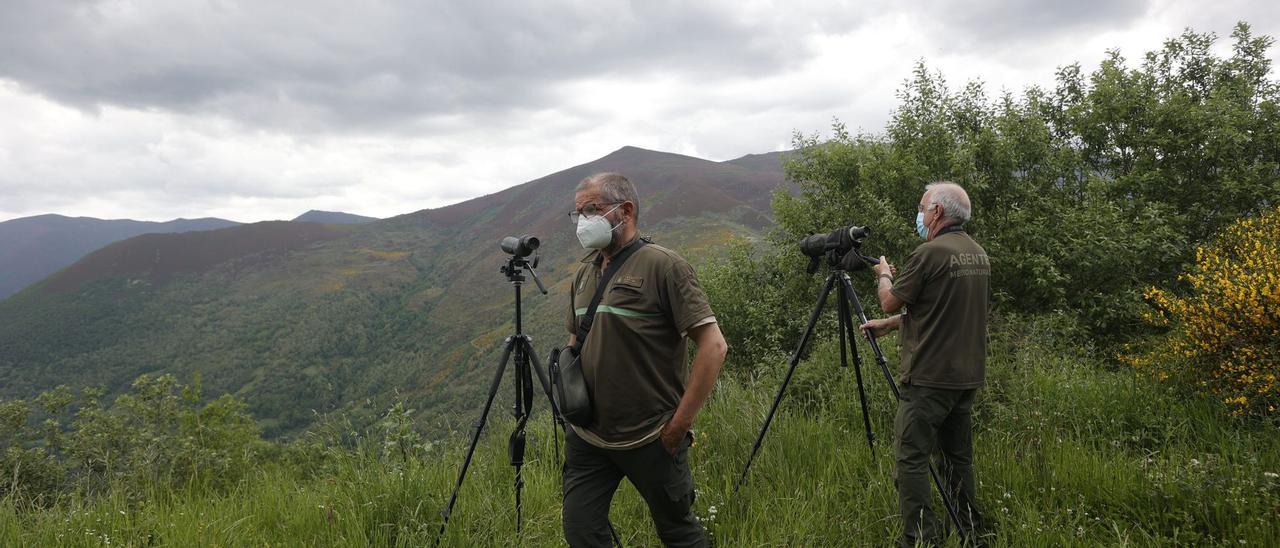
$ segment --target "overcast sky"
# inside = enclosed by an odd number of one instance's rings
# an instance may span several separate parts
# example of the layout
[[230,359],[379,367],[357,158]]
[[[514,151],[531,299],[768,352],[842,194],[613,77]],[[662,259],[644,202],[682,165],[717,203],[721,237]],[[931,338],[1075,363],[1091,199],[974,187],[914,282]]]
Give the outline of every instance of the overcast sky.
[[824,132],[837,117],[853,128],[878,133],[895,107],[895,92],[920,59],[956,86],[981,78],[992,92],[1051,84],[1055,68],[1078,61],[1090,71],[1111,47],[1135,61],[1187,27],[1219,34],[1224,49],[1235,21],[1249,21],[1257,34],[1280,36],[1280,13],[1273,0],[1078,0],[1074,2],[874,0],[862,1],[468,1],[0,0],[0,220],[43,213],[152,220],[213,216],[243,221],[291,218],[311,208],[383,217],[463,201],[598,158],[626,144],[718,160],[787,148],[793,131]]

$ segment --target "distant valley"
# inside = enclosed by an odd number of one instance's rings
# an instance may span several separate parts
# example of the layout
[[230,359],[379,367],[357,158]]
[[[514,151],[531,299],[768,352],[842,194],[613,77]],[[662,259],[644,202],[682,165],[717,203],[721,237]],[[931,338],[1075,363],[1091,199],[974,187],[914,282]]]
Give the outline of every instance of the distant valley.
[[552,294],[543,297],[531,286],[525,290],[526,326],[541,355],[565,338],[562,321],[569,278],[583,253],[567,217],[575,184],[589,173],[620,170],[637,183],[641,195],[641,232],[699,262],[733,237],[757,237],[770,226],[771,193],[785,185],[781,153],[754,155],[722,163],[626,146],[595,161],[455,205],[378,220],[313,211],[291,222],[265,222],[199,231],[145,234],[108,244],[0,302],[0,397],[28,397],[59,384],[102,385],[115,392],[143,373],[174,373],[185,381],[199,377],[208,396],[231,393],[243,398],[271,435],[288,435],[313,423],[320,414],[341,410],[357,420],[371,420],[393,400],[403,400],[443,428],[453,413],[472,414],[497,358],[496,347],[511,330],[513,290],[498,270],[505,257],[496,244],[502,236],[529,233],[543,238],[540,272]]

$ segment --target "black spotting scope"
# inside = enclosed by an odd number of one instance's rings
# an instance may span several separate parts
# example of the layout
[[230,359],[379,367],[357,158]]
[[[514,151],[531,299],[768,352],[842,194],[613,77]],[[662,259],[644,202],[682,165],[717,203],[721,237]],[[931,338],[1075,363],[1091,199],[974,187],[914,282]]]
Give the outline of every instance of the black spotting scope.
[[864,226],[851,225],[838,228],[826,233],[807,236],[799,244],[801,251],[812,260],[806,270],[810,273],[816,272],[821,258],[826,257],[829,265],[850,271],[854,271],[864,268],[869,264],[878,264],[878,260],[861,254],[860,250],[864,241],[871,233],[870,227]]
[[533,253],[540,245],[540,240],[532,235],[526,234],[518,237],[510,236],[503,238],[500,243],[500,246],[503,251],[517,257],[525,257]]

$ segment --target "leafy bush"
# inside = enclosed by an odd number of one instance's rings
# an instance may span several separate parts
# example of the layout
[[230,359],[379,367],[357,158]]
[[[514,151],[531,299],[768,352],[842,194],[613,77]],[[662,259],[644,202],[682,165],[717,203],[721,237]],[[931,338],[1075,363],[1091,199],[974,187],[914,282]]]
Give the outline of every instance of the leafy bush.
[[[813,307],[813,299],[798,299],[793,296],[805,294],[806,285],[819,285],[814,280],[790,275],[803,269],[799,252],[758,242],[736,241],[730,244],[724,257],[712,262],[701,271],[700,280],[706,290],[715,314],[724,319],[720,326],[730,346],[726,367],[728,374],[755,378],[766,369],[786,362],[804,328],[809,312],[803,309]],[[834,306],[829,304],[827,316],[833,317]],[[781,253],[792,251],[795,256],[789,258]]]
[[1280,207],[1258,217],[1242,219],[1225,230],[1218,240],[1197,250],[1195,266],[1178,279],[1190,286],[1185,295],[1155,287],[1149,288],[1145,295],[1156,308],[1145,316],[1151,323],[1172,328],[1155,348],[1130,358],[1133,365],[1160,378],[1207,391],[1220,398],[1239,414],[1276,417],[1280,401],[1280,238]]
[[64,386],[38,396],[35,407],[22,399],[0,403],[0,472],[7,480],[0,483],[0,494],[34,506],[46,506],[67,495],[113,491],[134,500],[156,492],[195,487],[225,489],[235,485],[254,458],[262,442],[259,427],[246,412],[244,403],[227,394],[202,405],[199,386],[181,386],[171,374],[155,377],[143,375],[133,382],[131,391],[116,398],[111,406],[101,404],[102,389],[85,389],[78,399]]
[[[1109,369],[1063,334],[1080,327],[1070,314],[1000,316],[994,320],[988,376],[974,415],[978,501],[998,533],[988,544],[1005,546],[1272,546],[1280,535],[1280,438],[1272,427],[1223,417],[1216,402],[1184,397],[1180,390],[1126,370]],[[491,415],[442,540],[435,537],[470,440],[468,419],[453,434],[415,454],[406,406],[382,411],[380,425],[356,426],[337,414],[319,419],[316,427],[294,442],[272,442],[284,459],[257,452],[234,490],[189,489],[166,497],[166,486],[156,486],[153,497],[140,505],[118,486],[101,496],[68,498],[36,511],[0,497],[0,546],[268,546],[562,546],[560,458],[544,408],[530,425],[524,477],[522,529],[517,531],[507,447],[513,419],[504,412]],[[689,454],[698,494],[694,510],[719,546],[882,546],[901,535],[892,476],[891,425],[895,405],[879,372],[863,369],[876,445],[869,451],[852,371],[839,368],[835,341],[825,337],[800,366],[742,489],[734,488],[780,381],[776,376],[752,382],[725,376],[697,420],[697,439]],[[610,517],[626,546],[659,546],[645,501],[625,483],[612,501]],[[780,374],[785,363],[769,363],[762,368]]]
[[[785,170],[801,192],[777,195],[773,208],[779,231],[769,239],[776,249],[760,251],[754,258],[730,260],[739,279],[780,278],[777,288],[758,294],[721,296],[723,300],[749,303],[812,302],[813,284],[798,283],[799,270],[773,263],[796,254],[794,244],[804,235],[855,222],[875,228],[865,251],[900,263],[920,241],[914,233],[915,206],[927,183],[946,178],[967,188],[975,214],[966,227],[992,256],[994,296],[999,310],[1018,313],[1067,312],[1087,328],[1086,335],[1103,347],[1155,330],[1141,320],[1142,288],[1174,278],[1183,264],[1193,260],[1195,246],[1240,217],[1255,215],[1280,200],[1276,158],[1280,158],[1280,85],[1271,76],[1270,37],[1255,37],[1243,22],[1234,31],[1231,57],[1213,54],[1214,35],[1188,32],[1169,41],[1134,68],[1116,51],[1090,74],[1073,64],[1058,71],[1055,88],[992,95],[977,81],[957,89],[921,64],[899,92],[899,105],[888,125],[879,134],[852,134],[837,120],[830,137],[797,135]],[[752,326],[749,340],[763,341],[775,336]],[[863,297],[871,296],[871,283],[855,276]],[[764,270],[747,272],[753,261]],[[798,332],[780,338],[792,341]]]

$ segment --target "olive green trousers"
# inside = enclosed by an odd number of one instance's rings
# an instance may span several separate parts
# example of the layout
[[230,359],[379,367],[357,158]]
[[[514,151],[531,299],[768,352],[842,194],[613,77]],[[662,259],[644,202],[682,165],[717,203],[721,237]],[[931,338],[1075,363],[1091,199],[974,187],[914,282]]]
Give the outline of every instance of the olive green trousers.
[[981,518],[976,505],[973,465],[972,409],[977,390],[949,390],[903,384],[900,389],[901,397],[895,421],[895,482],[898,488],[900,512],[904,522],[901,546],[932,545],[939,544],[941,540],[939,524],[931,504],[930,458],[937,453],[941,475],[963,523],[970,532],[981,528]]

